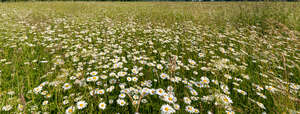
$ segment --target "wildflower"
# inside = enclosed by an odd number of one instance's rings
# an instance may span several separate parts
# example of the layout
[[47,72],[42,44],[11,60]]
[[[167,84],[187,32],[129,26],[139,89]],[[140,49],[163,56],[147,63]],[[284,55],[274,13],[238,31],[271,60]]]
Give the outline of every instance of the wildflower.
[[300,89],[300,85],[297,85],[292,83],[291,85],[290,83],[290,88],[297,90]]
[[273,93],[276,91],[276,90],[277,89],[272,86],[265,86],[265,90],[266,89]]
[[229,104],[233,103],[231,99],[229,99],[231,98],[225,95],[221,95],[220,97],[223,102],[223,103],[228,104]]
[[66,114],[71,114],[75,111],[75,107],[73,106],[71,106],[66,109]]
[[134,68],[130,71],[134,74],[138,74],[139,72],[140,71],[136,68]]
[[48,101],[43,101],[42,105],[47,105],[48,103]]
[[163,68],[164,67],[160,64],[157,64],[157,69],[162,70]]
[[189,105],[185,107],[185,110],[190,113],[194,113],[194,107],[191,106]]
[[126,73],[128,72],[126,72],[120,71],[122,72],[118,72],[118,76],[123,77],[128,74]]
[[70,89],[71,87],[72,86],[68,83],[66,83],[63,85],[63,89],[66,90]]
[[117,102],[120,106],[122,106],[126,105],[126,104],[125,100],[121,99],[118,99]]
[[180,105],[178,104],[174,104],[173,106],[175,110],[179,110],[180,109]]
[[11,105],[5,105],[7,106],[3,106],[2,109],[4,111],[9,111],[13,108],[12,107]]
[[229,74],[225,74],[224,77],[228,79],[232,79],[232,78]]
[[125,89],[126,84],[122,83],[123,84],[119,84],[119,86],[121,89]]
[[42,86],[39,86],[35,88],[34,87],[33,91],[36,95],[37,94],[41,92],[42,90]]
[[205,84],[209,84],[210,81],[209,80],[207,77],[201,77],[202,82]]
[[164,105],[162,105],[160,110],[161,110],[163,114],[168,114],[175,113],[175,111],[170,105],[166,104]]
[[106,108],[106,104],[103,102],[101,103],[99,103],[99,108],[103,110]]
[[263,94],[259,92],[255,92],[258,93],[256,94],[265,99],[268,98]]
[[188,62],[192,65],[196,65],[196,62],[194,60],[190,59],[188,59]]
[[169,103],[173,103],[177,101],[176,97],[175,97],[172,95],[167,95],[169,96],[164,97],[164,101],[168,102]]
[[88,77],[86,80],[88,81],[86,82],[90,82],[94,80],[93,79],[92,77]]
[[193,71],[194,76],[195,75],[198,75],[198,72],[197,71]]
[[24,105],[18,104],[18,107],[17,107],[19,111],[23,111],[24,109]]
[[93,76],[94,76],[98,74],[98,72],[94,71],[89,74]]
[[134,95],[133,98],[134,99],[136,100],[140,98],[139,97],[138,95]]
[[226,114],[235,114],[235,112],[230,110],[226,110],[226,112],[225,110]]
[[191,100],[187,97],[184,97],[184,103],[189,104],[191,104]]
[[170,77],[166,74],[164,73],[163,73],[159,76],[163,79],[166,79]]
[[200,53],[197,55],[201,58],[205,56],[205,54],[204,53]]
[[63,103],[65,105],[69,103],[69,101],[68,100],[64,100]]
[[247,92],[244,91],[240,89],[235,89],[234,87],[234,89],[243,95],[247,95]]
[[144,88],[140,91],[141,95],[143,95],[144,96],[148,94],[149,93],[149,89],[148,88]]
[[191,94],[195,96],[198,95],[197,91],[193,89],[190,89]]
[[84,101],[80,101],[78,102],[77,103],[77,107],[78,109],[82,109],[86,107],[87,105],[88,104]]
[[171,92],[175,89],[171,86],[168,86],[167,89],[170,93]]
[[166,92],[164,90],[160,88],[161,89],[157,89],[156,91],[156,95],[157,93],[160,97],[161,96]]
[[105,90],[104,89],[99,89],[101,90],[96,90],[96,94],[101,94],[102,96],[105,92]]
[[138,78],[136,77],[132,77],[132,81],[137,82],[138,80]]
[[14,91],[10,91],[6,93],[9,95],[14,95],[16,93]]
[[104,80],[108,78],[107,77],[106,75],[101,75],[100,78]]
[[259,107],[263,109],[267,109],[265,107],[262,103],[258,102],[256,102]]
[[194,108],[194,113],[199,113],[199,110]]
[[130,82],[132,80],[131,77],[127,77],[127,81]]
[[123,93],[122,93],[118,96],[121,98],[125,98],[127,96]]
[[74,76],[72,76],[71,75],[70,80],[74,80],[78,78]]

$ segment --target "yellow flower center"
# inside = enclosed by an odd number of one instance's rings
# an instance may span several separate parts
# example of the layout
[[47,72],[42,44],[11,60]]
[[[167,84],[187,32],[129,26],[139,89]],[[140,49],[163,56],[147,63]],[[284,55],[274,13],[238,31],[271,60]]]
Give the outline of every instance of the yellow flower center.
[[226,102],[230,101],[226,98],[224,98],[224,101]]
[[162,93],[164,91],[160,90],[159,89],[159,93]]
[[168,111],[170,109],[167,107],[166,106],[165,111]]

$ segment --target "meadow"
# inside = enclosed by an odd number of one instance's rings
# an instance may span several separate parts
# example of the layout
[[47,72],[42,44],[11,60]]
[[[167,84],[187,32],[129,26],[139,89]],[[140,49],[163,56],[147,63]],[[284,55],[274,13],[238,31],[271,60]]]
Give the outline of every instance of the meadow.
[[64,113],[69,114],[73,113],[136,114],[172,114],[204,113],[211,114],[240,114],[271,114],[288,113],[295,114],[300,113],[300,21],[300,3],[296,2],[20,2],[16,3],[0,3],[0,114],[23,113],[41,114]]

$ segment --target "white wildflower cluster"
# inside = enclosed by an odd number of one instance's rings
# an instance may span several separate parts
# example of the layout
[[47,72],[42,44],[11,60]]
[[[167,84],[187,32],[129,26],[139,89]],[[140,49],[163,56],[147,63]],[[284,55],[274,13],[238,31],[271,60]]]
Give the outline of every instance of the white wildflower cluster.
[[[81,16],[64,12],[58,15],[56,10],[43,9],[47,14],[37,11],[28,10],[19,11],[23,8],[13,8],[6,16],[2,10],[6,10],[10,4],[1,4],[0,9],[0,82],[0,102],[1,113],[13,113],[13,111],[21,113],[48,113],[63,112],[68,114],[79,113],[158,113],[166,114],[179,113],[212,113],[216,109],[222,113],[234,114],[235,112],[248,113],[250,109],[252,113],[267,111],[277,113],[272,103],[280,94],[292,101],[299,100],[299,65],[300,61],[299,46],[299,38],[295,37],[294,31],[288,30],[283,36],[281,32],[257,34],[262,28],[254,26],[235,27],[229,23],[221,29],[212,27],[194,22],[183,20],[179,23],[154,22],[148,21],[141,21],[141,17],[149,19],[153,17],[145,14],[145,16],[133,15],[133,11],[145,9],[135,6],[129,8],[138,8],[132,11],[122,11],[93,8],[92,14],[85,10],[79,10],[73,6],[74,12],[80,12]],[[3,91],[2,85],[9,85],[3,80],[16,79],[21,82],[11,87],[17,87],[18,91],[7,90]],[[46,20],[35,20],[35,12],[42,13]],[[274,32],[279,27],[268,27],[273,29],[269,32]],[[85,4],[81,7],[88,6],[92,8],[92,4]],[[29,88],[21,89],[22,86],[28,86]],[[29,78],[33,81],[23,81]],[[173,11],[172,15],[177,13]],[[110,15],[113,12],[117,14]],[[22,57],[18,55],[27,55]]]

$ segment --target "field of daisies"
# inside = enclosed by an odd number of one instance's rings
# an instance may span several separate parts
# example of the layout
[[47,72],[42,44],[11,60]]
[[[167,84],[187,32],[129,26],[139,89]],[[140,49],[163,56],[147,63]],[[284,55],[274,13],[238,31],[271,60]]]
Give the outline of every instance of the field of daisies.
[[124,114],[187,114],[191,113],[212,114],[234,113],[249,114],[300,113],[300,3],[268,2],[227,2],[198,2],[122,2],[23,2],[18,3],[0,3],[0,114],[16,113],[25,114],[83,113]]

